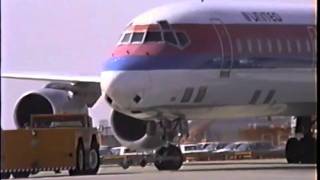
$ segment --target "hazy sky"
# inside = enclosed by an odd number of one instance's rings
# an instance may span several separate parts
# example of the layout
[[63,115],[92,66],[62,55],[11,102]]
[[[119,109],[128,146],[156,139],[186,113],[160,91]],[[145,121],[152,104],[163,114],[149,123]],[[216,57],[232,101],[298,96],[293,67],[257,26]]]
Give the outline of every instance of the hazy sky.
[[[99,75],[103,61],[109,57],[122,31],[130,20],[139,14],[151,8],[171,2],[177,2],[177,0],[141,0],[137,1],[127,0],[1,0],[1,67],[2,72],[20,72],[46,74],[62,74],[66,75],[70,74],[79,75]],[[23,80],[12,80],[2,79],[2,103],[1,126],[5,129],[11,129],[15,128],[13,121],[13,109],[16,102],[23,93],[43,87],[48,82],[39,82]],[[92,117],[97,120],[107,118],[109,109],[101,98],[91,112]]]

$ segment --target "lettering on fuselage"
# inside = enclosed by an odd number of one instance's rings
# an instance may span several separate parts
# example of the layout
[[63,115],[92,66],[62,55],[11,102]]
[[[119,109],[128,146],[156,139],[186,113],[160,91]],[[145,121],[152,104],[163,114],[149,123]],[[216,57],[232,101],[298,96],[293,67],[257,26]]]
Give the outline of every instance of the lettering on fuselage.
[[250,22],[274,22],[278,23],[283,21],[282,17],[277,13],[275,12],[241,12],[241,13],[246,20]]

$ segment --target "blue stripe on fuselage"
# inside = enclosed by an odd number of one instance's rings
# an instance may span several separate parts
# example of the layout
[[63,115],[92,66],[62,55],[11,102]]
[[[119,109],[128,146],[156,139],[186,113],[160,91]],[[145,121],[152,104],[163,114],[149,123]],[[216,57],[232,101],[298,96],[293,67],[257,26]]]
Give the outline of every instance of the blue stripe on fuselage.
[[252,57],[248,58],[242,58],[234,59],[232,65],[230,61],[226,60],[222,63],[222,58],[214,58],[209,54],[204,54],[202,55],[187,55],[165,56],[136,56],[130,55],[126,56],[114,57],[111,58],[105,62],[103,70],[144,70],[169,70],[204,69],[220,69],[223,65],[223,68],[230,68],[231,65],[233,69],[239,69],[244,68],[248,69],[253,68],[311,68],[313,65],[311,58],[294,58],[296,57],[288,58],[289,57],[283,58],[284,57],[270,58],[266,57],[262,58],[256,58]]

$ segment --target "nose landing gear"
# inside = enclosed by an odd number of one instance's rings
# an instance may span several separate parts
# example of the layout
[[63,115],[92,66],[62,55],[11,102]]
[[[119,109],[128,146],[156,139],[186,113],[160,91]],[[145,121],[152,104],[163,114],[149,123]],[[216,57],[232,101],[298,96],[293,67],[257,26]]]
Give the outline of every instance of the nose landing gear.
[[169,143],[168,147],[162,147],[157,151],[156,152],[156,157],[154,164],[158,170],[178,170],[182,166],[184,159],[182,154],[180,148],[174,145],[170,144]]
[[171,144],[180,140],[182,136],[188,136],[188,124],[186,120],[179,118],[178,118],[172,121],[164,120],[160,121],[160,125],[163,129],[163,135],[162,139],[167,142],[166,145],[157,150],[155,156],[155,160],[154,164],[157,169],[160,170],[178,170],[182,166],[184,159],[184,157],[178,145]]

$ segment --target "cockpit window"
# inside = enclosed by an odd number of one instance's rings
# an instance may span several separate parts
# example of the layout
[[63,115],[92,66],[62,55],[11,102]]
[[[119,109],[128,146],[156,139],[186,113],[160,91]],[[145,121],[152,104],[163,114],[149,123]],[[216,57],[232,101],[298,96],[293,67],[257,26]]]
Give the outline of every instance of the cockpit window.
[[130,41],[131,33],[125,33],[123,37],[122,38],[121,43],[128,43]]
[[187,45],[189,41],[188,38],[185,33],[179,32],[175,33],[177,34],[177,37],[179,42],[182,47],[186,46]]
[[185,32],[178,31],[178,32],[173,29],[172,28],[168,22],[164,20],[165,21],[157,21],[160,26],[160,30],[152,30],[150,29],[146,31],[141,32],[129,32],[127,31],[123,34],[119,43],[119,45],[123,44],[138,43],[159,42],[164,42],[173,46],[180,49],[183,49],[190,44],[190,40],[188,36]]
[[132,37],[131,42],[142,42],[144,34],[143,32],[136,32],[134,33],[133,33]]
[[173,32],[164,32],[164,41],[170,43],[174,45],[177,45],[177,42],[174,36]]
[[158,22],[160,25],[161,29],[165,30],[169,30],[170,28],[170,26],[168,22],[166,21],[160,21]]
[[162,41],[162,39],[161,32],[153,31],[153,32],[151,31],[149,32],[147,32],[145,40],[145,42],[158,42]]

